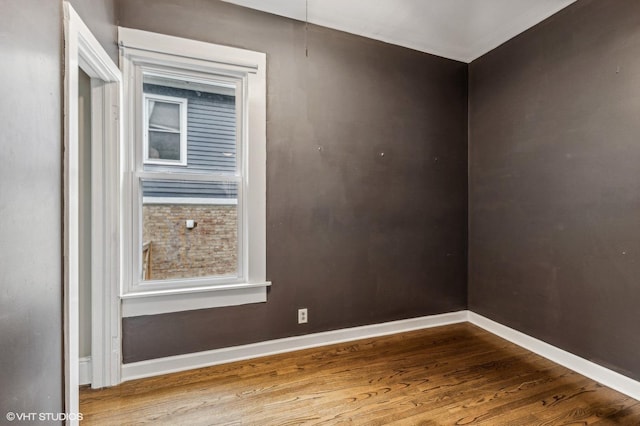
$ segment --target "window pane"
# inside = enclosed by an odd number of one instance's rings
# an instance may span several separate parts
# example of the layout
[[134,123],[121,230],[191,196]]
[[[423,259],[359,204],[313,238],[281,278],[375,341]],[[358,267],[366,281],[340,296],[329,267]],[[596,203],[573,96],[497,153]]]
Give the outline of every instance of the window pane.
[[142,273],[143,280],[156,280],[203,277],[238,276],[238,224],[237,183],[233,182],[166,181],[158,180],[146,180],[142,182],[143,202],[143,212]]
[[[144,79],[143,90],[145,94],[187,99],[187,165],[181,171],[202,171],[235,173],[238,167],[237,158],[237,133],[236,92],[235,85],[231,84],[203,83],[169,78],[152,75],[145,75]],[[170,117],[176,117],[175,113],[164,112],[158,118],[152,117],[154,121],[149,123],[149,130],[167,130],[178,124],[171,121]],[[158,166],[148,165],[144,169],[151,170]],[[155,101],[154,115],[160,101]]]
[[150,130],[148,135],[149,141],[148,155],[149,159],[171,160],[180,161],[180,133],[172,133],[153,131]]
[[165,102],[157,100],[148,99],[149,123],[149,130],[162,130],[180,133],[180,105],[175,103]]

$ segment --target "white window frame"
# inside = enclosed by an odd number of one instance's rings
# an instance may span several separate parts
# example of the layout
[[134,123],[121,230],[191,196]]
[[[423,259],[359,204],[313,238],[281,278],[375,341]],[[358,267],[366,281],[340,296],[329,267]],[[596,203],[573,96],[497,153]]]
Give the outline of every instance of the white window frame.
[[[123,276],[121,292],[123,317],[127,317],[253,303],[266,302],[266,288],[272,284],[266,280],[266,54],[143,31],[119,27],[120,61],[125,83],[124,120],[126,143],[123,152],[125,166],[123,172],[123,233],[122,264]],[[143,179],[180,179],[180,170],[145,171],[143,167],[145,156],[140,140],[147,114],[141,118],[142,80],[145,68],[151,75],[158,69],[174,70],[179,75],[194,75],[210,81],[220,77],[239,82],[240,129],[239,162],[244,167],[238,189],[238,212],[241,225],[238,234],[240,272],[236,278],[212,277],[178,280],[155,281],[152,287],[141,280],[141,208],[143,200],[139,182]],[[238,181],[233,175],[215,174],[189,174],[189,179]]]
[[187,198],[173,197],[154,197],[149,196],[147,197],[143,197],[143,204],[155,205],[172,204],[195,205],[237,205],[238,202],[237,198],[203,198],[191,197]]
[[[143,142],[144,164],[175,166],[187,166],[187,99],[184,98],[143,93],[144,119],[144,140]],[[149,121],[150,117],[148,104],[149,100],[175,104],[179,105],[179,112],[180,132],[165,131],[168,133],[179,133],[180,153],[180,160],[172,160],[152,158],[149,157]],[[151,130],[155,132],[160,130]]]
[[[237,257],[238,261],[235,272],[226,275],[157,280],[143,280],[142,274],[134,275],[129,287],[130,293],[153,294],[164,290],[169,291],[184,289],[209,288],[216,285],[243,284],[248,273],[244,267],[245,263],[244,248],[246,242],[243,237],[248,231],[245,225],[243,213],[246,202],[243,185],[247,170],[242,153],[247,149],[248,141],[244,131],[247,115],[244,110],[247,78],[245,73],[224,75],[225,70],[213,68],[204,73],[197,69],[189,68],[189,64],[182,64],[182,69],[176,70],[174,64],[170,69],[166,69],[166,64],[162,63],[149,64],[143,61],[134,63],[134,67],[131,102],[134,107],[134,114],[129,117],[137,124],[139,120],[145,124],[147,119],[146,104],[143,86],[147,77],[163,77],[176,82],[193,82],[215,87],[219,85],[231,88],[236,99],[236,148],[237,152],[235,172],[205,172],[173,167],[176,163],[159,168],[155,166],[145,168],[146,162],[134,161],[134,183],[133,194],[134,200],[140,200],[137,205],[144,206],[145,200],[154,197],[144,197],[141,185],[143,180],[153,180],[219,182],[237,183],[236,209],[238,218]],[[133,210],[134,224],[140,224],[139,228],[134,230],[132,237],[133,246],[142,247],[144,243],[142,236],[142,208]],[[142,259],[142,250],[133,251],[134,270],[141,271]],[[137,133],[132,141],[137,145],[141,139]],[[188,197],[175,204],[188,204]],[[142,111],[140,116],[135,115],[137,111]],[[136,105],[137,100],[141,100],[141,105]],[[133,154],[140,151],[137,146]]]

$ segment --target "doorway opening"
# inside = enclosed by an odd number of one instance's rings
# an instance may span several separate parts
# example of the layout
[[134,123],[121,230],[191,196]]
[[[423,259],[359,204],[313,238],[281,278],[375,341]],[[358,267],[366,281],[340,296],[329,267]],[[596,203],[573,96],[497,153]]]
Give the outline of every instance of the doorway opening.
[[121,72],[67,1],[64,6],[65,41],[64,136],[65,143],[64,166],[64,348],[65,370],[65,412],[79,413],[78,389],[81,382],[88,382],[95,388],[115,385],[120,382],[121,356],[119,285],[119,243],[120,239],[119,208],[119,159],[120,127],[119,123]]

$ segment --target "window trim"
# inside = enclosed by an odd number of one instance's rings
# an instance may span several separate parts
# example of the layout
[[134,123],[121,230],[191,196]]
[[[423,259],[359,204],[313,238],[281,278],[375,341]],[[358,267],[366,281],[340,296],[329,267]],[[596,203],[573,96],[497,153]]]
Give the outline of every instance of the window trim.
[[[188,103],[186,98],[152,94],[143,92],[143,164],[174,166],[187,166],[187,125]],[[150,100],[175,104],[179,105],[179,112],[180,132],[174,132],[168,131],[166,133],[179,134],[180,140],[180,160],[175,160],[157,159],[149,157],[149,132],[159,130],[149,130],[149,123],[150,116],[148,104]]]
[[[121,297],[127,316],[146,315],[219,306],[227,306],[266,301],[266,288],[272,284],[266,280],[266,55],[262,53],[159,34],[119,27],[119,41],[121,48],[121,66],[125,79],[125,126],[128,143],[124,150],[123,186],[126,193],[123,198],[123,241],[122,260],[123,268]],[[134,97],[139,94],[135,79],[140,79],[146,67],[164,67],[215,76],[228,77],[241,81],[242,111],[243,116],[241,132],[243,140],[238,156],[242,156],[244,179],[238,189],[247,204],[239,211],[244,225],[239,235],[242,240],[242,278],[236,282],[215,282],[197,279],[189,280],[194,285],[141,291],[134,285],[138,262],[132,260],[138,249],[131,236],[141,229],[141,222],[136,217],[135,210],[142,202],[142,195],[136,187],[139,178],[148,173],[136,171],[136,156],[143,155],[135,141],[141,125],[135,119],[139,101]],[[233,181],[236,176],[226,176]],[[214,175],[212,180],[222,176]]]

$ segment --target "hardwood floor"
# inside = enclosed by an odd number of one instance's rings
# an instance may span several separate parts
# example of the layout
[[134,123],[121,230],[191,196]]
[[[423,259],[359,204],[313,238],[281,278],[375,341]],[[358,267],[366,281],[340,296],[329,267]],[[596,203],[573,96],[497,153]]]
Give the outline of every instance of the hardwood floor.
[[295,425],[302,424],[413,425],[640,425],[640,402],[610,389],[469,324],[464,323],[379,338],[369,339],[129,382],[116,387],[102,390],[81,389],[80,406],[85,425],[117,425],[147,423],[181,425]]

